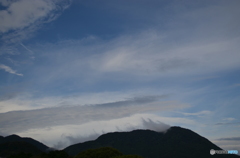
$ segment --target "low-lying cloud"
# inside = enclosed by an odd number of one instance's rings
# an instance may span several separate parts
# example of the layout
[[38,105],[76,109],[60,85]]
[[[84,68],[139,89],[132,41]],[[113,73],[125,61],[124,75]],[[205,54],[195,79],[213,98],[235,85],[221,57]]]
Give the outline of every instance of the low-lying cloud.
[[184,118],[176,117],[162,117],[157,115],[146,113],[140,114],[134,114],[130,116],[114,119],[100,120],[96,120],[88,122],[81,124],[71,124],[55,126],[49,126],[44,128],[40,128],[30,129],[20,132],[15,133],[23,137],[31,137],[42,142],[50,147],[55,147],[53,148],[61,149],[69,145],[90,140],[94,140],[99,136],[106,133],[120,131],[118,132],[131,131],[137,129],[148,129],[163,132],[172,125],[172,126],[179,125],[183,125],[183,126],[196,124],[196,122],[192,120]]
[[147,119],[142,119],[143,124],[143,128],[149,129],[159,132],[163,132],[170,128],[170,126],[159,121],[155,122],[149,118],[150,119],[145,120]]
[[130,131],[138,129],[147,129],[159,132],[164,132],[171,127],[170,126],[159,121],[158,120],[154,121],[149,118],[142,118],[141,121],[141,123],[136,126],[131,125],[126,127],[127,128],[121,127],[121,123],[119,128],[117,125],[116,128],[116,129],[112,131],[102,131],[101,133],[97,133],[97,132],[93,130],[93,133],[84,136],[82,135],[75,136],[71,135],[63,135],[61,136],[63,140],[60,141],[55,144],[54,144],[53,148],[60,149],[62,149],[67,146],[70,145],[84,142],[97,139],[100,135],[110,132],[123,132]]

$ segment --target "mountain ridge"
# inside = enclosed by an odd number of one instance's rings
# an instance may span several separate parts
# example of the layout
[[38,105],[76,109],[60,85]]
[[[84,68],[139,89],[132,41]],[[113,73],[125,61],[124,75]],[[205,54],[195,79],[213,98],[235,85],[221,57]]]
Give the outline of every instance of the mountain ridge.
[[[210,155],[210,149],[218,150],[222,150],[221,148],[214,144],[206,138],[191,130],[180,127],[174,126],[163,132],[157,132],[152,130],[146,129],[139,129],[128,132],[113,132],[104,134],[98,137],[97,139],[71,145],[62,150],[68,153],[69,155],[74,156],[83,151],[90,149],[94,149],[104,147],[110,147],[114,148],[118,150],[122,153],[126,155],[137,155],[141,156],[145,158],[189,158],[213,158],[211,157],[220,158],[240,158],[236,155]],[[23,137],[13,134],[5,137],[0,136],[0,156],[5,156],[22,151],[27,152],[34,154],[38,154],[41,152],[45,152],[50,148],[45,145],[31,138]]]
[[115,132],[104,134],[100,136],[95,140],[75,144],[71,145],[64,149],[69,155],[75,155],[85,150],[90,149],[104,147],[110,147],[115,148],[124,154],[136,154],[141,156],[145,158],[171,158],[169,157],[179,158],[183,157],[187,158],[193,157],[197,158],[224,157],[228,158],[233,157],[239,158],[235,155],[210,155],[210,149],[218,150],[222,150],[222,149],[207,139],[192,131],[181,127],[171,127],[165,132],[159,132],[148,130],[136,130],[129,132]]
[[12,142],[25,142],[30,144],[34,146],[38,149],[43,152],[46,152],[47,149],[49,149],[49,147],[42,143],[34,139],[27,137],[21,137],[15,134],[11,134],[13,135],[5,136],[7,137],[0,136],[0,144],[2,144]]

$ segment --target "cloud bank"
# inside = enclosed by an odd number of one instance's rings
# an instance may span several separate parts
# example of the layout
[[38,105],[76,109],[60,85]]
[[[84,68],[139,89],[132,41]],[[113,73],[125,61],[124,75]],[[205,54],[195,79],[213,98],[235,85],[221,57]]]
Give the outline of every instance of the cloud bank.
[[[35,110],[21,111],[13,111],[5,113],[0,113],[0,123],[1,125],[0,130],[6,133],[21,132],[27,130],[27,129],[42,128],[54,126],[74,124],[78,124],[78,125],[98,120],[108,120],[126,117],[135,114],[150,112],[159,111],[159,112],[168,111],[175,109],[180,109],[185,108],[190,106],[185,104],[181,104],[174,101],[162,101],[158,100],[163,96],[149,96],[145,97],[137,98],[132,98],[127,100],[101,104],[89,105],[65,106],[39,109]],[[11,124],[11,127],[8,125]]]
[[[97,120],[79,125],[72,125],[54,126],[43,128],[32,129],[22,132],[17,133],[22,136],[31,136],[40,141],[43,142],[51,147],[58,148],[56,149],[61,149],[71,144],[92,140],[96,139],[100,135],[110,132],[123,131],[131,131],[137,129],[149,129],[162,132],[166,130],[171,126],[167,124],[176,125],[180,123],[184,125],[192,125],[196,123],[191,120],[182,118],[174,117],[161,117],[157,115],[151,114],[135,114],[130,116],[117,119],[112,119],[103,121]],[[163,122],[168,123],[168,124],[161,123]]]

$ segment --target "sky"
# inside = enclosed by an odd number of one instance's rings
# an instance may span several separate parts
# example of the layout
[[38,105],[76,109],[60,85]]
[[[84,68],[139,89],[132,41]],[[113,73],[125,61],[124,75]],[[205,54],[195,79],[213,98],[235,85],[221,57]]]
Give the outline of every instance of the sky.
[[190,129],[205,137],[226,150],[240,150],[240,111],[240,18],[240,0],[180,0],[51,0],[0,0],[0,135],[5,136],[12,134],[17,134],[23,137],[31,137],[51,147],[62,149],[71,144],[95,139],[102,134],[117,131],[130,131],[136,129],[150,129],[158,131],[165,131],[171,126],[179,126]]

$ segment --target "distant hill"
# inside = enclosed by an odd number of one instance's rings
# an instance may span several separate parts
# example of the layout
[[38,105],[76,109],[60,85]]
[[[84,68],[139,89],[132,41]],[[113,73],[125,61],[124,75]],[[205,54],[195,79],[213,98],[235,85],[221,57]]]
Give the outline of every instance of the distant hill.
[[31,138],[23,138],[17,135],[9,135],[11,136],[4,137],[0,136],[0,145],[1,145],[5,143],[16,142],[25,142],[30,144],[34,146],[39,150],[43,152],[47,152],[46,151],[49,147],[40,142],[37,141]]
[[95,140],[82,143],[75,144],[68,147],[64,149],[68,154],[72,155],[76,155],[84,150],[97,148],[104,147],[111,147],[115,148],[124,154],[128,155],[133,154],[139,155],[145,158],[214,158],[239,158],[239,156],[233,155],[210,155],[210,150],[213,149],[218,150],[222,150],[220,148],[205,138],[190,130],[179,127],[171,127],[166,133],[162,133],[149,130],[135,130],[131,132],[120,132],[108,133],[101,136]]
[[42,153],[42,151],[38,149],[38,148],[31,144],[26,142],[7,142],[0,144],[0,157],[7,157],[11,155],[17,154],[22,152],[27,153],[29,153],[33,155],[37,155],[41,153]]

